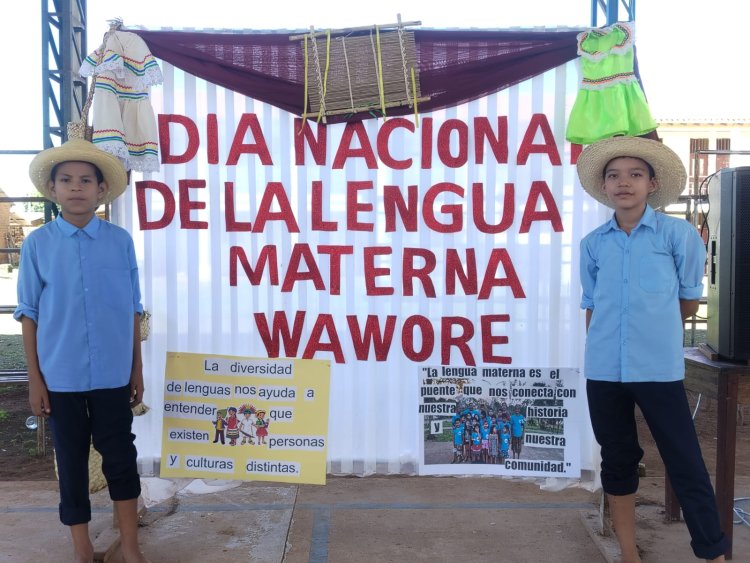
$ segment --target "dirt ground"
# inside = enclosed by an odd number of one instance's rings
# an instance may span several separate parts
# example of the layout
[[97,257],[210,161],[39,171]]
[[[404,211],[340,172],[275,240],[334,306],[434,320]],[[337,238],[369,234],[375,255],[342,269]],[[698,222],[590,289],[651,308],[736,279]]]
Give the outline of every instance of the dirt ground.
[[[48,427],[43,436],[36,431],[27,429],[24,423],[31,413],[28,401],[28,386],[24,384],[0,384],[0,453],[0,481],[29,480],[55,480],[55,476],[51,435]],[[44,441],[37,441],[43,437]]]

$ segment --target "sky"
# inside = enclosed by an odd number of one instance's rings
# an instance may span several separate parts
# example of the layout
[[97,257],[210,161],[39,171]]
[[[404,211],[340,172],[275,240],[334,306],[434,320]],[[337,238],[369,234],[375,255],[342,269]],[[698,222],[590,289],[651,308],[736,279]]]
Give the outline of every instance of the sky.
[[[591,0],[572,0],[476,1],[463,4],[445,0],[380,0],[368,6],[349,0],[284,0],[266,5],[281,8],[257,10],[258,3],[250,0],[127,0],[88,0],[88,51],[97,48],[108,28],[107,19],[122,17],[126,27],[139,25],[149,28],[237,29],[242,28],[258,30],[342,28],[394,23],[399,13],[403,22],[420,21],[423,28],[469,28],[488,29],[554,27],[588,27],[591,22]],[[652,113],[657,119],[750,118],[750,106],[738,62],[746,63],[746,17],[750,12],[748,4],[734,0],[638,0],[636,16],[636,47],[642,80]],[[37,0],[14,1],[14,16],[0,36],[0,56],[5,78],[0,94],[0,150],[39,150],[42,146],[41,2]],[[27,195],[31,190],[26,174],[30,157],[0,155],[0,186],[10,195]],[[599,26],[606,22],[604,15],[599,14]]]

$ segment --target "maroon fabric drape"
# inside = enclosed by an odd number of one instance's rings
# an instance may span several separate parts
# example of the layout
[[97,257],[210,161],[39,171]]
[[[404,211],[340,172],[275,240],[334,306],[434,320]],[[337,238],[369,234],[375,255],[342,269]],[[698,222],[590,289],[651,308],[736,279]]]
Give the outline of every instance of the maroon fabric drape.
[[[571,60],[577,56],[576,35],[582,30],[541,32],[525,31],[414,30],[422,96],[429,96],[430,100],[419,104],[420,113],[457,105],[503,89]],[[289,33],[233,33],[127,30],[137,34],[144,39],[153,55],[189,73],[213,83],[296,114],[302,115],[304,99],[304,57],[301,41],[289,41]],[[371,114],[329,116],[327,121],[332,122],[371,118]],[[405,115],[414,112],[410,107],[388,108],[388,116]]]

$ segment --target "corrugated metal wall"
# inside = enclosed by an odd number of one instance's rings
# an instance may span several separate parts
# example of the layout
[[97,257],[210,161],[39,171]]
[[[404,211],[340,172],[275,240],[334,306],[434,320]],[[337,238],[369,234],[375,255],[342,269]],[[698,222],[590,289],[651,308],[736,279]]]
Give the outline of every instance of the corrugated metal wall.
[[[171,351],[267,357],[252,314],[285,311],[291,322],[298,310],[308,314],[298,354],[302,354],[318,313],[333,315],[347,363],[332,363],[329,438],[329,472],[347,474],[414,473],[422,424],[417,415],[418,364],[406,359],[401,349],[401,328],[406,317],[419,314],[429,318],[436,330],[436,344],[425,365],[440,365],[440,317],[457,316],[473,319],[476,331],[470,346],[478,365],[482,365],[479,316],[508,313],[512,319],[494,332],[510,336],[509,344],[496,347],[495,354],[512,356],[514,366],[580,367],[582,360],[584,333],[577,268],[579,239],[605,219],[606,213],[578,187],[568,143],[564,139],[566,118],[578,87],[578,71],[572,62],[497,94],[457,107],[419,117],[422,125],[414,134],[399,128],[391,137],[390,149],[395,158],[414,158],[414,164],[406,170],[368,169],[361,158],[348,159],[342,171],[331,167],[345,125],[328,126],[327,166],[316,166],[308,151],[306,167],[294,163],[294,115],[199,80],[164,64],[165,83],[151,94],[156,113],[188,115],[198,126],[202,140],[197,157],[184,164],[162,166],[162,172],[145,177],[169,185],[178,201],[176,217],[167,228],[146,231],[140,229],[135,189],[116,203],[112,219],[132,231],[139,260],[144,306],[153,313],[151,336],[144,344],[144,370],[151,413],[136,420],[137,445],[145,467],[160,456],[161,416],[165,353]],[[282,277],[295,242],[309,244],[327,283],[328,257],[316,254],[317,245],[353,245],[355,254],[343,258],[341,295],[315,290],[311,282],[299,283],[287,294],[267,282],[252,287],[240,267],[237,287],[229,286],[229,247],[241,246],[254,266],[259,249],[270,243],[277,246]],[[428,187],[440,182],[452,182],[464,188],[464,199],[451,194],[438,197],[436,204],[463,204],[464,228],[458,233],[444,234],[428,229],[420,218],[418,231],[386,233],[382,186],[417,184],[421,200]],[[460,294],[446,296],[440,273],[447,249],[476,248],[480,285],[488,254],[494,246],[507,249],[527,297],[515,299],[508,287],[496,287],[486,301]],[[302,232],[290,234],[281,221],[270,221],[262,233],[227,232],[225,224],[224,182],[234,182],[237,220],[253,222],[267,182],[282,182]],[[345,316],[356,315],[362,324],[368,314],[399,317],[387,361],[356,361]],[[438,258],[434,276],[437,298],[425,298],[418,283],[413,297],[402,296],[401,255],[406,247],[429,249]],[[242,113],[256,114],[274,162],[265,167],[255,155],[242,155],[236,166],[224,165]],[[473,164],[474,146],[471,125],[475,116],[488,117],[495,128],[498,115],[508,117],[508,164],[496,164],[492,151],[485,145],[484,164]],[[445,168],[439,164],[435,138],[440,125],[452,118],[469,124],[469,163],[459,168]],[[553,195],[563,221],[563,232],[554,232],[549,221],[534,222],[526,235],[518,232],[532,181],[545,180]],[[494,235],[483,234],[473,226],[471,185],[481,181],[485,187],[485,221],[497,224],[502,216],[504,183],[516,184],[515,221],[507,231]],[[516,157],[534,113],[547,116],[563,165],[552,166],[546,154],[531,154],[525,164],[516,164]],[[392,246],[393,255],[375,261],[379,267],[391,267],[391,276],[378,278],[378,285],[393,285],[395,295],[366,297],[362,268],[362,247]],[[346,180],[372,181],[374,189],[362,192],[360,201],[372,203],[374,212],[360,214],[360,220],[376,223],[372,232],[346,230]],[[206,202],[206,209],[191,211],[190,219],[209,222],[208,230],[179,229],[178,183],[183,179],[205,179],[206,188],[189,190],[192,199]],[[324,220],[338,221],[339,229],[333,232],[311,231],[311,184],[317,179],[324,183]],[[219,165],[207,164],[206,115],[218,114]],[[420,141],[426,117],[433,119],[433,168],[420,169]],[[164,199],[153,190],[145,190],[148,219],[160,218]],[[592,467],[589,430],[582,428],[582,468]],[[187,146],[179,127],[172,127],[172,152],[178,154]],[[373,146],[382,120],[363,122]],[[462,366],[463,358],[454,350],[449,363]],[[334,359],[331,353],[319,353],[316,358]],[[455,135],[450,144],[454,156],[457,151]],[[541,133],[533,141],[543,144]],[[254,142],[250,133],[243,142]]]

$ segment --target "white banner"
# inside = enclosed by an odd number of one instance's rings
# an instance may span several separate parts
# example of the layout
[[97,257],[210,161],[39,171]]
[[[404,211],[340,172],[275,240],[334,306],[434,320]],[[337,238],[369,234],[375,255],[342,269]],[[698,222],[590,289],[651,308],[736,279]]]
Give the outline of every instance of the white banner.
[[[328,359],[332,362],[328,459],[330,472],[347,474],[414,473],[418,469],[420,444],[414,433],[403,431],[418,425],[419,384],[412,375],[422,365],[477,366],[581,366],[584,332],[577,268],[579,239],[604,220],[605,211],[577,186],[574,148],[564,140],[566,117],[575,97],[579,75],[571,62],[502,92],[460,106],[412,117],[323,126],[300,118],[163,65],[165,84],[152,93],[159,123],[162,170],[139,179],[113,209],[113,219],[133,233],[139,262],[144,306],[153,314],[150,338],[144,343],[144,367],[151,413],[135,421],[140,458],[158,458],[160,449],[163,376],[167,351],[236,356]],[[591,453],[582,453],[582,468],[591,466]]]

